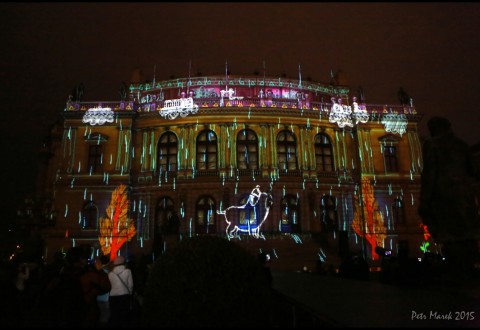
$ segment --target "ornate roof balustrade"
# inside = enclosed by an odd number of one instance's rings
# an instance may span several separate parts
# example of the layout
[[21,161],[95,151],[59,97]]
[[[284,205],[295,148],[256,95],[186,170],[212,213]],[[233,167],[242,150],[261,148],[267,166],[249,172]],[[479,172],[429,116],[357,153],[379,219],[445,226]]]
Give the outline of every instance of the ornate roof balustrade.
[[[229,108],[233,107],[249,109],[250,108],[297,109],[300,113],[304,110],[321,111],[328,114],[332,107],[332,103],[308,101],[304,100],[296,100],[281,98],[263,98],[255,97],[231,100],[225,96],[222,106],[219,96],[214,98],[194,98],[192,102],[200,108]],[[165,105],[165,100],[162,101],[139,104],[133,101],[79,102],[68,102],[65,111],[87,111],[93,108],[109,108],[115,112],[129,111],[144,112],[149,112],[160,111]],[[364,104],[364,108],[373,118],[378,117],[383,113],[413,115],[417,114],[414,106],[400,105]]]
[[114,111],[132,111],[139,107],[132,101],[101,101],[79,102],[70,101],[66,103],[65,111],[88,111],[89,109],[108,108]]

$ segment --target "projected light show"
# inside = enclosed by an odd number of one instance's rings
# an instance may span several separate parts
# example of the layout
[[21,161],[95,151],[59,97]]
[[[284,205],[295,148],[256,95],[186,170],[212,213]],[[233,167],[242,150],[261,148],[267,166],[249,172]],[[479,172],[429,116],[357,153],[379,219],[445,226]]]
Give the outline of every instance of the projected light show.
[[[162,254],[181,240],[200,235],[221,236],[242,246],[272,251],[277,264],[286,268],[312,267],[315,260],[340,261],[340,250],[363,254],[368,260],[379,260],[374,250],[377,246],[394,251],[401,241],[416,247],[424,244],[422,228],[415,209],[422,163],[417,124],[420,117],[413,105],[371,105],[334,80],[328,84],[302,79],[299,65],[298,79],[265,76],[230,75],[226,66],[225,75],[190,77],[145,82],[133,81],[124,89],[124,96],[118,101],[89,102],[69,99],[64,109],[62,126],[54,126],[51,133],[61,137],[51,148],[55,161],[45,174],[55,194],[51,208],[57,216],[55,227],[63,229],[69,235],[51,236],[49,250],[81,242],[90,246],[93,255],[108,254],[111,259],[120,253],[127,255],[152,252],[154,244]],[[289,254],[301,246],[301,253],[293,259]],[[177,220],[174,228],[170,225],[173,214]],[[57,219],[63,210],[64,220]]]

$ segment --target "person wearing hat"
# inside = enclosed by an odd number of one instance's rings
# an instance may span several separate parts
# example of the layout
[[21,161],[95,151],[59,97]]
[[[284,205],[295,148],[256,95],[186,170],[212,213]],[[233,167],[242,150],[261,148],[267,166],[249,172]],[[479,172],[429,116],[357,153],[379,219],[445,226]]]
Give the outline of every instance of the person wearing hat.
[[131,295],[133,292],[133,279],[131,270],[125,266],[125,258],[122,256],[117,256],[113,263],[113,269],[108,274],[109,280],[110,278],[111,287],[109,299],[110,305],[110,317],[109,324],[113,327],[124,327],[130,325],[130,311]]

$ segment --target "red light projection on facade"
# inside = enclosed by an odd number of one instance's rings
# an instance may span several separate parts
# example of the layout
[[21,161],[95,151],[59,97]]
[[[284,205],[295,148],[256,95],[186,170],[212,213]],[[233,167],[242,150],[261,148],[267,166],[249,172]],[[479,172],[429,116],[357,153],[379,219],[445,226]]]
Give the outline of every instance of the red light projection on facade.
[[110,260],[113,261],[116,257],[118,251],[126,241],[129,241],[136,233],[136,229],[133,221],[127,217],[129,208],[129,202],[125,185],[121,185],[113,191],[111,201],[106,210],[107,216],[106,218],[100,218],[100,233],[99,240],[103,254],[106,255],[110,254]]
[[[384,222],[380,212],[378,209],[378,204],[374,195],[374,190],[369,179],[363,177],[361,186],[363,197],[363,209],[360,205],[357,194],[354,196],[355,200],[355,211],[352,226],[356,234],[367,240],[371,247],[373,261],[379,257],[375,250],[376,246],[384,247],[384,240],[386,236],[386,230]],[[361,213],[363,211],[363,219]]]

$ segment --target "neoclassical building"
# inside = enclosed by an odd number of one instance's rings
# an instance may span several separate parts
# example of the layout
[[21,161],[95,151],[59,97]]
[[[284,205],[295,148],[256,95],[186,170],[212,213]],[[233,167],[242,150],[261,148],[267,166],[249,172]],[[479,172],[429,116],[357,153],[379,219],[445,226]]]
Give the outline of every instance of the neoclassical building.
[[[87,246],[93,255],[102,254],[118,235],[125,238],[116,247],[123,255],[160,254],[178,241],[196,235],[219,235],[236,242],[252,252],[267,251],[273,257],[272,267],[286,269],[313,268],[318,259],[336,265],[349,252],[362,254],[373,264],[378,258],[374,247],[381,246],[395,254],[404,251],[414,258],[423,255],[426,235],[416,210],[420,187],[421,149],[417,127],[420,117],[412,103],[400,105],[367,104],[361,95],[353,96],[348,86],[272,77],[220,75],[142,82],[133,75],[132,82],[121,90],[120,101],[83,102],[81,91],[69,98],[58,124],[53,127],[45,149],[44,168],[39,183],[44,202],[44,214],[50,225],[43,229],[46,259],[58,250],[80,245]],[[117,188],[124,186],[122,210]]]

